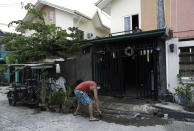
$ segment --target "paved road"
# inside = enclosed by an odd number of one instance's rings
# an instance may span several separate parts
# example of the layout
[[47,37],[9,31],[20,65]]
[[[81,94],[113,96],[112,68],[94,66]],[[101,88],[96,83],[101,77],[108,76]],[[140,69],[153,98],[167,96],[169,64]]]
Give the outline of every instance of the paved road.
[[101,121],[97,122],[89,122],[88,118],[86,117],[77,116],[75,117],[71,114],[65,114],[46,112],[36,112],[32,109],[25,107],[19,106],[13,107],[8,105],[7,99],[5,94],[2,93],[2,90],[0,90],[0,131],[149,131],[153,130],[162,131],[193,131],[194,127],[194,123],[189,123],[178,121],[171,121],[173,122],[166,125],[143,126],[138,127],[131,125],[123,125]]

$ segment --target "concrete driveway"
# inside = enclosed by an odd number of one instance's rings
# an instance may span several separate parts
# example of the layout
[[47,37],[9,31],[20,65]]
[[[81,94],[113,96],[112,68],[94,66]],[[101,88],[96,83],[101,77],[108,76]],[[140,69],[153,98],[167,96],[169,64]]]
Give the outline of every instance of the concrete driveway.
[[142,126],[136,127],[138,126],[130,125],[124,125],[102,121],[94,122],[90,122],[87,117],[77,116],[76,117],[71,114],[65,114],[46,112],[37,112],[33,109],[27,108],[29,107],[18,106],[12,107],[14,106],[9,106],[6,96],[4,93],[3,89],[0,89],[0,131],[149,131],[153,130],[162,131],[193,131],[194,127],[194,123],[185,122],[177,121],[172,121],[168,124],[164,125]]

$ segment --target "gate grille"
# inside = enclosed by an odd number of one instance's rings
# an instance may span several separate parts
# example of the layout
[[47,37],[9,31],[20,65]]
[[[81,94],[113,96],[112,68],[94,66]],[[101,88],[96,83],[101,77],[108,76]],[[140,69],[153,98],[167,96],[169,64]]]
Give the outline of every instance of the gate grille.
[[102,95],[119,96],[125,96],[125,92],[123,75],[122,68],[123,66],[122,57],[128,57],[124,52],[125,48],[129,47],[129,46],[133,48],[134,49],[134,53],[136,66],[136,89],[137,87],[136,97],[144,98],[147,97],[154,99],[157,99],[158,94],[157,90],[158,82],[158,64],[159,54],[156,50],[157,45],[157,41],[152,39],[153,40],[139,40],[123,41],[121,45],[121,43],[111,43],[105,44],[101,46],[95,46],[94,50],[93,51],[93,79],[97,82],[101,83],[102,84],[102,88],[100,92]]

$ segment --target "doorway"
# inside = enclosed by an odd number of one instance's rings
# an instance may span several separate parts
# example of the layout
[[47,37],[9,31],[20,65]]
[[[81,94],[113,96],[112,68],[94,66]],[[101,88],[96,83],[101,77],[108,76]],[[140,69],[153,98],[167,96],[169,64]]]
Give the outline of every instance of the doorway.
[[124,90],[123,95],[129,97],[136,97],[137,95],[137,85],[136,81],[137,83],[136,73],[137,75],[136,70],[136,66],[137,66],[136,64],[135,57],[123,57],[122,60],[122,70],[123,80],[122,78],[123,82],[123,86]]
[[139,16],[137,15],[132,15],[132,28],[133,30],[136,26],[139,27]]

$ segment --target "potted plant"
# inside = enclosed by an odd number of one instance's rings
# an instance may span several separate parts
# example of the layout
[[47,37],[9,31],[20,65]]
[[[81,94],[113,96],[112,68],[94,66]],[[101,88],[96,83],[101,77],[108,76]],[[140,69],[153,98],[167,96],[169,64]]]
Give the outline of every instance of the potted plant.
[[59,112],[70,113],[75,105],[74,102],[75,104],[75,99],[74,101],[73,97],[71,97],[73,93],[73,91],[70,85],[68,84],[67,83],[65,87],[66,89],[65,93],[62,89],[60,89],[56,91],[57,90],[52,90],[50,99],[51,109],[57,112]]
[[68,84],[66,84],[65,88],[66,86],[65,98],[64,103],[62,105],[62,109],[64,113],[68,113],[72,111],[72,109],[74,109],[76,103],[76,99],[75,99],[72,97],[73,91],[72,87]]
[[189,105],[194,95],[193,91],[194,85],[193,80],[192,82],[192,77],[190,77],[190,81],[186,83],[187,82],[183,82],[181,74],[178,74],[177,76],[179,84],[178,88],[175,89],[175,95],[178,96],[178,103],[182,105]]

